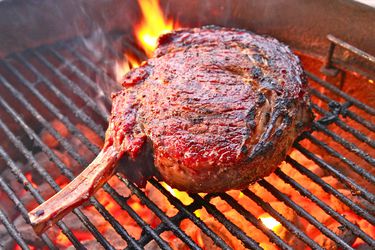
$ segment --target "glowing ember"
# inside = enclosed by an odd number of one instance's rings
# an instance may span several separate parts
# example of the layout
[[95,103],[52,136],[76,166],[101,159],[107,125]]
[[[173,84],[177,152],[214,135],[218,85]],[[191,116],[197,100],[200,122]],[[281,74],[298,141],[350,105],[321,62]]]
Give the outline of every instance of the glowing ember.
[[164,182],[161,182],[162,186],[167,190],[175,197],[179,199],[184,205],[188,205],[192,203],[193,201],[193,199],[185,192],[180,191],[176,189],[171,188],[169,185]]
[[150,57],[157,45],[157,40],[159,36],[166,33],[171,31],[177,27],[174,24],[173,20],[166,20],[164,17],[161,9],[158,0],[138,0],[142,12],[143,18],[140,24],[136,27],[135,32],[137,38],[141,45],[145,51],[148,57]]
[[277,220],[272,217],[268,215],[263,215],[259,218],[263,224],[268,228],[274,231],[277,227],[281,225]]

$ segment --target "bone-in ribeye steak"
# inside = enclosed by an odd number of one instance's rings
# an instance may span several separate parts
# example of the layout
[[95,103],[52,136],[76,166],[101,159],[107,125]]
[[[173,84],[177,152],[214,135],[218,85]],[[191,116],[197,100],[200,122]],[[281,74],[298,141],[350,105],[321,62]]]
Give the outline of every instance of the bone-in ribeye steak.
[[[250,183],[270,174],[285,157],[294,140],[308,125],[312,119],[307,83],[298,58],[283,44],[272,38],[260,36],[243,30],[213,27],[184,29],[161,36],[154,57],[130,72],[124,77],[123,90],[113,95],[113,105],[104,147],[97,157],[83,173],[57,194],[37,208],[30,212],[30,217],[36,231],[41,232],[50,224],[63,216],[73,208],[85,201],[112,175],[116,163],[125,155],[130,159],[144,158],[153,159],[155,174],[173,187],[191,192],[215,192],[244,188]],[[131,175],[131,171],[142,173],[142,168],[128,162],[133,168],[126,171]],[[141,152],[152,151],[153,158],[149,155]]]

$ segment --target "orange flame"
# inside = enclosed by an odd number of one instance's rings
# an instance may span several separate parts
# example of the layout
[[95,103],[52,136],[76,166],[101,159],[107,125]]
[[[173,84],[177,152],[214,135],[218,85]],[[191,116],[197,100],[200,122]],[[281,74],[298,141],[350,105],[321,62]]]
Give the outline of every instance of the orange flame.
[[166,20],[160,7],[158,0],[138,0],[142,13],[143,19],[139,25],[137,25],[135,34],[140,44],[145,51],[148,57],[150,57],[155,49],[157,45],[157,40],[160,35],[167,33],[173,30],[176,26],[172,20]]
[[135,57],[130,54],[126,54],[125,52],[124,56],[124,60],[120,62],[121,61],[117,61],[115,64],[115,68],[114,68],[116,80],[117,82],[121,82],[123,78],[123,76],[133,68],[135,68],[139,67],[140,63],[139,62]]
[[192,203],[193,201],[193,199],[185,192],[180,191],[171,187],[166,183],[165,182],[161,182],[162,186],[167,190],[175,197],[179,199],[184,205],[188,205]]
[[[137,38],[139,46],[142,48],[148,57],[152,56],[153,52],[157,46],[157,41],[159,36],[179,27],[177,23],[172,20],[165,19],[158,0],[138,0],[138,1],[143,17],[140,23],[135,26],[135,37]],[[114,71],[115,71],[116,82],[121,82],[123,76],[133,68],[137,68],[140,64],[140,60],[133,56],[129,53],[125,52],[124,55],[124,60],[121,62],[116,62]]]
[[[139,45],[145,52],[148,57],[151,57],[153,52],[157,45],[157,40],[160,35],[167,33],[178,27],[178,24],[171,20],[166,20],[160,7],[158,0],[138,0],[141,10],[143,17],[142,21],[135,27],[135,37],[137,38]],[[116,62],[114,70],[115,76],[117,82],[122,82],[123,76],[133,68],[137,68],[141,64],[139,60],[128,52],[124,52],[124,60],[120,62]]]

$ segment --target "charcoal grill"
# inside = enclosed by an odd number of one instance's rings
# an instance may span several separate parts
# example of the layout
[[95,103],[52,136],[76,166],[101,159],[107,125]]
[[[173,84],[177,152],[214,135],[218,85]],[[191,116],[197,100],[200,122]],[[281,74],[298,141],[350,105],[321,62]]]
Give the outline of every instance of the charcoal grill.
[[[40,130],[48,131],[58,141],[62,149],[83,169],[89,160],[50,124],[53,119],[60,120],[81,145],[94,155],[99,152],[98,146],[92,143],[76,124],[83,124],[103,138],[110,104],[106,90],[99,87],[98,82],[105,82],[111,90],[117,85],[113,74],[114,62],[121,57],[121,51],[129,49],[128,32],[108,32],[106,38],[109,45],[102,49],[107,61],[99,61],[87,47],[87,38],[74,38],[11,53],[0,61],[0,134],[2,139],[0,146],[0,189],[8,203],[1,203],[5,206],[0,206],[0,238],[8,241],[0,242],[0,246],[5,248],[18,246],[23,249],[30,249],[30,236],[26,236],[28,211],[16,188],[24,189],[38,204],[50,197],[40,192],[41,183],[46,183],[56,192],[61,188],[54,178],[35,155],[41,152],[57,166],[56,171],[71,181],[75,175],[72,169],[41,139]],[[312,93],[314,100],[313,108],[318,117],[313,124],[313,131],[323,134],[341,146],[340,150],[334,148],[320,137],[310,132],[302,134],[294,144],[294,148],[344,185],[353,195],[348,196],[306,167],[303,162],[288,156],[286,162],[292,166],[294,171],[306,176],[310,182],[315,183],[327,194],[331,194],[358,216],[374,226],[375,222],[373,207],[375,198],[372,192],[375,178],[371,171],[362,167],[363,163],[375,167],[374,149],[375,141],[369,135],[375,131],[374,117],[375,108],[344,90],[347,83],[344,72],[359,61],[370,67],[375,62],[375,58],[350,44],[332,35],[327,35],[327,45],[319,53],[327,55],[322,69],[305,70],[310,82],[314,82]],[[292,245],[266,226],[252,213],[252,209],[241,204],[228,193],[208,194],[189,194],[192,202],[186,205],[155,179],[151,179],[148,184],[160,192],[177,211],[172,217],[161,210],[148,194],[118,173],[117,177],[124,189],[131,190],[126,196],[108,183],[102,188],[138,225],[142,232],[139,238],[134,237],[98,199],[93,196],[88,203],[109,223],[115,235],[130,249],[156,248],[171,249],[170,243],[162,236],[163,232],[170,232],[190,249],[201,249],[200,243],[193,240],[181,227],[181,221],[188,219],[219,248],[231,250],[231,244],[224,236],[204,222],[196,213],[203,208],[246,248],[262,249],[257,240],[249,236],[237,223],[228,218],[211,200],[218,199],[226,203],[244,219],[249,222],[266,235],[270,242],[282,249],[292,249]],[[293,211],[300,218],[331,240],[339,249],[352,249],[351,239],[360,238],[365,243],[361,246],[375,249],[375,239],[366,231],[337,212],[316,194],[310,191],[282,170],[277,168],[275,175],[298,192],[300,196],[310,200],[340,225],[344,235],[332,230],[280,190],[271,181],[263,179],[257,183]],[[306,228],[301,228],[250,189],[242,190],[242,195],[254,202],[266,212],[281,223],[291,237],[295,238],[304,248],[321,249],[323,248],[306,233]],[[95,247],[101,246],[106,249],[118,248],[110,237],[102,233],[92,218],[87,216],[81,207],[73,211],[80,224],[95,240]],[[80,249],[89,247],[63,219],[57,225],[73,247]],[[134,196],[161,221],[152,227],[128,202]],[[323,153],[345,165],[360,177],[354,178],[335,166],[328,158],[319,156]],[[45,233],[37,241],[39,247],[58,248],[53,238]],[[366,145],[366,150],[335,132],[336,126]],[[39,176],[39,182],[34,184],[26,174],[31,171]],[[346,118],[353,120],[365,129],[359,130],[346,122]],[[374,77],[374,73],[357,68],[355,72]],[[18,186],[12,186],[8,176],[19,182]],[[345,64],[337,62],[342,55],[347,56]],[[346,151],[353,153],[358,161],[346,156]],[[339,86],[331,80],[341,78]],[[25,222],[20,224],[15,223],[16,217]],[[323,77],[316,73],[320,70],[327,75]],[[315,147],[306,147],[306,141]],[[9,210],[5,204],[14,208]]]

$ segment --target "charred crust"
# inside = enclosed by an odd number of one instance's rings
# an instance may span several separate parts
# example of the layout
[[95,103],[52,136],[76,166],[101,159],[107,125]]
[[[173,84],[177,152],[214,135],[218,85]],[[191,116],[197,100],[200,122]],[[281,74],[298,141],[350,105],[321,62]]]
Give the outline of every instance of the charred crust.
[[265,115],[265,119],[264,124],[268,124],[270,120],[271,116],[270,112],[266,112]]
[[35,213],[35,215],[39,217],[40,216],[44,215],[45,211],[44,213],[44,210],[37,210]]
[[192,124],[198,124],[202,123],[204,119],[202,118],[204,117],[195,117],[190,119]]
[[256,62],[261,63],[262,63],[264,58],[261,54],[254,54],[251,56]]
[[255,121],[251,121],[247,124],[249,124],[249,128],[251,129],[255,129],[256,127],[256,122]]
[[214,113],[214,111],[210,109],[204,107],[200,107],[199,109],[198,107],[197,113],[204,114],[210,114]]
[[147,65],[143,67],[140,67],[132,71],[129,71],[123,78],[122,86],[125,87],[129,87],[144,81],[150,74],[151,72],[151,67]]
[[261,78],[260,82],[260,86],[266,89],[273,90],[275,90],[277,92],[281,92],[281,88],[280,87],[275,80],[271,77],[266,76],[262,78]]
[[263,94],[265,93],[259,92],[258,95],[257,103],[258,105],[262,105],[265,104],[266,100],[267,100],[265,95]]
[[292,122],[292,118],[288,115],[287,114],[284,118],[284,123],[288,126],[290,126]]
[[252,152],[246,160],[248,162],[252,161],[254,158],[260,155],[264,155],[268,154],[269,151],[271,151],[274,145],[275,144],[271,141],[266,142],[262,141],[255,146]]
[[245,154],[246,156],[248,152],[248,147],[245,145],[244,144],[241,148],[241,153]]
[[258,79],[262,77],[263,77],[263,72],[260,67],[256,66],[253,66],[250,70],[250,72],[254,79]]
[[256,107],[252,107],[248,112],[246,116],[246,120],[250,122],[253,121],[254,121],[256,115],[255,108]]
[[275,136],[278,137],[279,137],[283,134],[283,130],[281,129],[277,129],[275,132]]
[[296,124],[296,128],[298,129],[302,129],[304,126],[304,122],[300,121],[299,120]]

